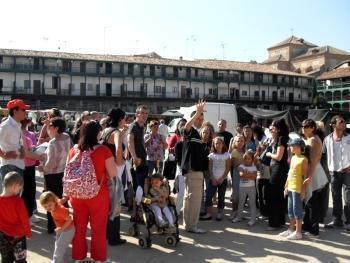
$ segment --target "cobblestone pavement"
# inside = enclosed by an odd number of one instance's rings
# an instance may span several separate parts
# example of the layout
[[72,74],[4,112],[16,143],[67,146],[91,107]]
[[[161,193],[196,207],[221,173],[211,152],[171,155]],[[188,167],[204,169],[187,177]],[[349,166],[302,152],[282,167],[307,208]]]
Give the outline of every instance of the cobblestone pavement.
[[[122,213],[122,236],[127,239],[128,243],[121,246],[108,248],[108,257],[111,262],[155,262],[179,262],[183,263],[188,262],[280,262],[350,262],[350,232],[346,232],[342,229],[326,230],[321,226],[320,238],[305,238],[299,241],[286,241],[278,237],[278,232],[268,232],[264,230],[267,224],[265,221],[258,221],[256,225],[252,227],[247,226],[248,219],[238,223],[231,223],[226,217],[222,222],[212,221],[200,222],[200,227],[208,230],[207,234],[203,235],[193,234],[180,230],[181,241],[175,248],[164,246],[164,236],[154,236],[152,248],[142,250],[138,245],[138,239],[127,235],[130,224],[128,214]],[[49,262],[52,255],[55,237],[46,233],[46,223],[44,211],[39,208],[39,215],[41,222],[32,226],[33,236],[28,242],[28,262]],[[41,177],[37,177],[37,183],[38,195],[42,190],[43,182]],[[226,210],[228,216],[230,210]]]

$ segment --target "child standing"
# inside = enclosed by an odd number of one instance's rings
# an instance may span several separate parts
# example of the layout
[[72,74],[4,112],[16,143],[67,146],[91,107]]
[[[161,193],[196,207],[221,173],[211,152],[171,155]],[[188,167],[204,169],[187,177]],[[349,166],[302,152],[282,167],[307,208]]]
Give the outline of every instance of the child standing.
[[26,262],[26,237],[31,238],[32,234],[30,229],[29,218],[23,199],[18,196],[23,187],[23,177],[16,172],[8,172],[4,178],[3,183],[3,191],[0,197],[0,250],[2,262]]
[[[303,183],[308,171],[308,161],[306,157],[302,154],[305,148],[305,144],[303,140],[299,138],[295,138],[289,144],[291,150],[292,156],[290,164],[290,168],[285,186],[284,193],[286,197],[288,194],[288,215],[290,219],[290,224],[289,229],[279,234],[280,236],[285,237],[289,240],[297,240],[302,239],[302,235],[301,231],[302,227],[303,215],[302,200],[304,199],[306,187]],[[297,229],[294,231],[295,227]]]
[[216,218],[217,221],[221,221],[223,217],[223,212],[225,205],[225,195],[227,184],[227,176],[230,169],[231,161],[231,157],[226,148],[224,141],[222,137],[215,137],[212,143],[212,147],[211,152],[208,157],[209,159],[209,183],[208,188],[206,192],[206,200],[205,202],[207,214],[200,218],[202,220],[212,220],[212,212],[213,204],[212,199],[218,190],[218,212]]
[[240,179],[238,169],[239,165],[242,164],[243,157],[244,153],[244,149],[245,145],[244,136],[240,134],[238,134],[232,138],[230,144],[229,151],[231,154],[231,160],[232,166],[231,170],[232,192],[231,198],[232,204],[232,214],[231,219],[235,218],[237,212],[239,199],[239,187]]
[[238,170],[240,177],[239,200],[238,210],[236,217],[231,221],[234,223],[242,221],[242,214],[245,201],[248,196],[248,200],[250,209],[250,215],[251,217],[248,223],[248,226],[252,226],[255,224],[256,216],[256,191],[255,182],[257,175],[257,169],[254,163],[254,152],[248,149],[243,156],[243,164],[239,165]]
[[167,224],[163,218],[162,214],[164,213],[165,216],[169,224],[168,225],[169,228],[174,228],[174,223],[173,216],[170,210],[167,205],[167,203],[169,195],[169,187],[163,184],[163,176],[160,174],[154,173],[156,174],[151,175],[150,179],[151,183],[151,188],[149,189],[149,193],[148,197],[152,198],[151,199],[151,208],[155,215],[157,221],[159,225],[159,227],[163,228],[167,226]]
[[71,257],[68,252],[69,246],[75,233],[75,229],[72,218],[69,214],[68,208],[61,205],[60,201],[56,195],[52,191],[48,191],[41,194],[40,199],[40,203],[45,210],[50,213],[56,225],[56,230],[55,228],[56,236],[55,247],[53,257],[53,263],[61,263],[70,262]]

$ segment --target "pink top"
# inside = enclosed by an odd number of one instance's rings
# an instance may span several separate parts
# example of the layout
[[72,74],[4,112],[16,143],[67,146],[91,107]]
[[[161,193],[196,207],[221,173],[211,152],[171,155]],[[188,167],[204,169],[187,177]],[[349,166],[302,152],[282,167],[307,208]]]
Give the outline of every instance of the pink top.
[[[24,139],[23,137],[24,146],[29,150],[33,150],[32,149],[35,145],[33,144],[33,140],[30,135],[31,134],[27,133],[23,132]],[[33,166],[35,166],[36,162],[36,160],[29,158],[24,158],[24,162],[26,167]]]

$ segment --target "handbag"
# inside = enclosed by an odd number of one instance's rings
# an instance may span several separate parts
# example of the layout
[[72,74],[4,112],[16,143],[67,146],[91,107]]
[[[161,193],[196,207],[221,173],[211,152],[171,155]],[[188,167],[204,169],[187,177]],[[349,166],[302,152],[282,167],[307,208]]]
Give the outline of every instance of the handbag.
[[270,145],[268,145],[259,157],[260,162],[263,164],[267,166],[270,166],[271,158],[266,155],[268,152],[272,152],[272,146]]
[[170,153],[167,159],[166,159],[164,163],[163,176],[164,177],[168,180],[173,180],[175,179],[176,171],[176,162],[174,158],[171,158]]

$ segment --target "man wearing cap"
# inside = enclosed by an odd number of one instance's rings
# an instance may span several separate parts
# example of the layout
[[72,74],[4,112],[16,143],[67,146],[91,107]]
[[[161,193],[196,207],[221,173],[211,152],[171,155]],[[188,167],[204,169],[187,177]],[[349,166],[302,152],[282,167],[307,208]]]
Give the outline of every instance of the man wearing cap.
[[21,125],[21,121],[26,118],[26,111],[31,107],[25,104],[22,100],[18,99],[14,99],[7,103],[7,108],[9,111],[9,116],[0,126],[0,159],[1,161],[0,166],[1,180],[8,172],[15,171],[22,175],[25,167],[24,160],[24,150],[22,136]]

